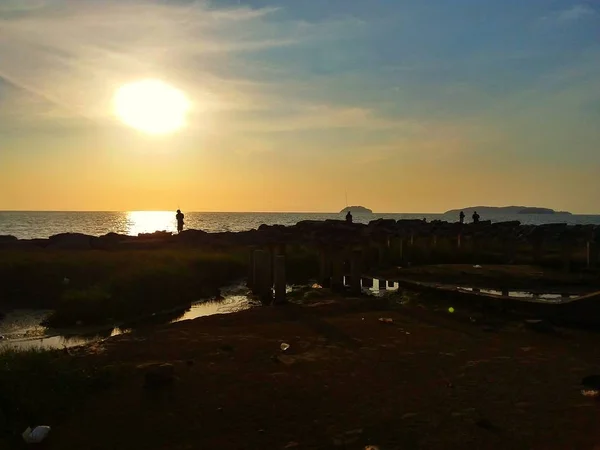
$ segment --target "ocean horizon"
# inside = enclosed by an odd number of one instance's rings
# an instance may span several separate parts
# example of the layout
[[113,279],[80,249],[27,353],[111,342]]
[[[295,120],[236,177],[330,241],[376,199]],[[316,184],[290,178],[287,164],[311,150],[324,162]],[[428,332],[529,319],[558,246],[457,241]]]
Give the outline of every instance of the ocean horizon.
[[[0,235],[11,235],[21,239],[45,238],[62,233],[81,233],[96,236],[104,235],[110,232],[131,235],[159,231],[176,232],[175,211],[130,211],[112,212],[90,211],[0,211]],[[208,232],[232,232],[245,231],[258,228],[261,224],[290,226],[304,220],[344,219],[343,213],[270,212],[185,212],[185,229],[198,229]],[[490,214],[481,216],[481,220],[491,220],[497,222],[517,220],[524,224],[537,225],[551,223],[566,223],[572,225],[600,225],[600,215],[509,214]],[[353,220],[358,223],[364,223],[381,218],[398,220],[409,219],[442,220],[451,222],[459,220],[455,214],[433,213],[356,213]]]

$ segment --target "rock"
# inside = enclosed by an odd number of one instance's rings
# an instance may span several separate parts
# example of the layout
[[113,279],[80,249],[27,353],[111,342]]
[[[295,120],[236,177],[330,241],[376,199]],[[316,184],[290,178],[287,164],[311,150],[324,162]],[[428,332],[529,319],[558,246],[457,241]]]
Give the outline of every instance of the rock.
[[167,363],[162,363],[158,364],[152,364],[144,366],[138,366],[145,371],[145,380],[144,387],[152,389],[161,387],[172,384],[175,378],[174,375],[174,365]]
[[18,240],[15,236],[9,235],[0,235],[0,244],[11,243],[18,241]]
[[95,237],[79,233],[64,233],[52,236],[48,240],[48,249],[75,250],[90,250],[92,241],[98,239]]

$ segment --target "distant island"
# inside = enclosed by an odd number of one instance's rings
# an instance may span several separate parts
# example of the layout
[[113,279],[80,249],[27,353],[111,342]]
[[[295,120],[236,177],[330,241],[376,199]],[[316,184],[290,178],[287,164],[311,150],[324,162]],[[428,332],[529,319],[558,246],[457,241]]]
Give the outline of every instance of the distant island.
[[348,206],[346,207],[340,211],[341,214],[346,213],[350,211],[352,213],[356,213],[371,214],[374,212],[370,209],[366,208],[362,206]]
[[501,214],[506,215],[529,214],[543,214],[566,215],[571,215],[571,212],[561,211],[556,211],[552,209],[539,207],[513,206],[501,207],[479,206],[474,207],[470,207],[462,209],[456,209],[445,212],[444,215],[458,215],[462,211],[467,215],[469,215],[476,211],[481,215],[492,214],[496,215]]

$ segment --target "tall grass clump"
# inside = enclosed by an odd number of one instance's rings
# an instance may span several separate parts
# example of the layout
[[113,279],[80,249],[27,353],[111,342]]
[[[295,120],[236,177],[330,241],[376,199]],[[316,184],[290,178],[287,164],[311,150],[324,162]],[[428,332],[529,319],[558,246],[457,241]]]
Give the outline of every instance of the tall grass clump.
[[212,294],[220,287],[246,274],[247,260],[242,253],[234,252],[212,253],[193,250],[140,250],[136,251],[35,252],[17,253],[0,252],[0,298],[14,307],[33,307],[53,309],[54,313],[48,322],[55,326],[66,326],[81,322],[88,324],[97,324],[113,319],[118,320],[132,318],[138,315],[185,304]]

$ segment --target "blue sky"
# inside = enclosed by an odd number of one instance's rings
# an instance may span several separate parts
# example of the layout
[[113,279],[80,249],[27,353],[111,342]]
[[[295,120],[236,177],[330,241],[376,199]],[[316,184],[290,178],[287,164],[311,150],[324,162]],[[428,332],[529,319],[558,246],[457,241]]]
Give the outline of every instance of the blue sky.
[[[378,211],[427,212],[479,204],[527,204],[590,213],[599,212],[600,184],[600,3],[591,1],[393,0],[347,0],[223,1],[203,2],[0,0],[0,161],[0,209],[171,209],[172,202],[189,204],[188,210],[337,210],[346,189],[352,200]],[[138,134],[115,120],[109,102],[118,85],[148,77],[164,79],[186,92],[195,106],[187,129],[159,140]]]

